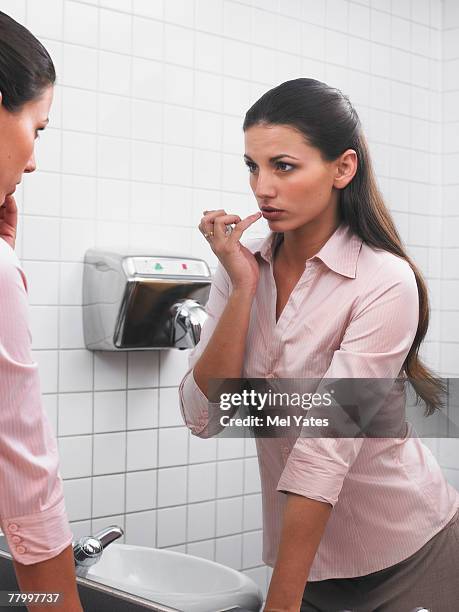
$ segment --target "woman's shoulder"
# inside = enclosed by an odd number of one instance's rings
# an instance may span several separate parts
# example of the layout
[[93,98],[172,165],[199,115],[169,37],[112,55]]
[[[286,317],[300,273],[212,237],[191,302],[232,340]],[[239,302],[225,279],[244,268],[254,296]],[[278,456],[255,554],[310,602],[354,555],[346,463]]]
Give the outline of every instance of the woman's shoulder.
[[357,269],[357,277],[364,281],[377,284],[388,281],[392,281],[408,283],[415,283],[415,275],[410,265],[407,260],[389,251],[373,247],[363,242]]

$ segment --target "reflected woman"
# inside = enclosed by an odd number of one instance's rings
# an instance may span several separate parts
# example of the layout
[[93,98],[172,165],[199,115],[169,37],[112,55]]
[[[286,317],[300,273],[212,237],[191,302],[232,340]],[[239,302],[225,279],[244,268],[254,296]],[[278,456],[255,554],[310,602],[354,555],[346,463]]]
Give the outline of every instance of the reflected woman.
[[[366,142],[357,113],[347,97],[338,90],[316,80],[303,78],[283,83],[263,95],[248,111],[244,120],[245,158],[250,174],[250,184],[261,211],[243,219],[224,210],[204,211],[199,227],[219,261],[206,308],[208,315],[198,344],[190,353],[189,367],[179,387],[182,416],[193,434],[207,439],[222,429],[208,408],[209,380],[221,378],[301,378],[306,379],[409,378],[431,412],[438,408],[442,388],[417,355],[428,328],[429,312],[426,284],[414,263],[407,255],[390,214],[377,187]],[[459,602],[459,495],[446,481],[430,451],[409,429],[399,438],[300,438],[287,442],[281,438],[256,438],[263,504],[263,561],[274,568],[266,603],[265,611],[324,611],[348,609],[365,611],[408,612],[422,606],[441,612],[450,612]],[[270,233],[264,238],[239,242],[245,230],[262,216],[268,220]],[[224,228],[233,223],[231,234]]]
[[[34,144],[40,130],[44,130],[48,122],[48,114],[52,103],[55,72],[52,60],[43,46],[29,31],[0,11],[0,315],[0,525],[10,548],[19,585],[22,591],[61,593],[62,597],[53,609],[68,612],[82,611],[76,586],[71,533],[66,512],[56,442],[42,405],[38,367],[32,358],[30,337],[26,279],[14,251],[16,232],[17,210],[13,194],[24,173],[35,171]],[[30,606],[28,610],[39,610],[43,606]]]

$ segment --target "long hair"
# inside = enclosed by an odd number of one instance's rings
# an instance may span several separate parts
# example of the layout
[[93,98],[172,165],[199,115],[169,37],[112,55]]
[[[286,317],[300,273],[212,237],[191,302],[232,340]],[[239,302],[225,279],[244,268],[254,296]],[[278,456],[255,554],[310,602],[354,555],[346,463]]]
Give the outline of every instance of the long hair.
[[442,407],[442,395],[446,390],[446,383],[436,377],[423,363],[418,354],[420,346],[428,330],[429,318],[428,291],[424,280],[418,268],[406,253],[392,217],[379,190],[371,161],[367,142],[358,116],[349,99],[339,90],[315,79],[299,78],[284,83],[268,91],[247,111],[243,125],[244,131],[256,124],[288,125],[303,134],[307,143],[319,149],[323,158],[329,161],[335,160],[348,148],[355,150],[358,160],[358,166],[355,176],[347,186],[341,190],[339,204],[341,217],[354,233],[370,246],[388,251],[408,262],[415,276],[419,299],[419,320],[416,334],[402,368],[408,376],[416,394],[416,404],[420,397],[426,403],[425,416],[430,415]]
[[51,58],[43,45],[24,27],[4,13],[0,11],[0,91],[2,95],[1,105],[11,112],[18,112],[24,104],[39,97],[47,86],[54,85],[56,78],[55,69]]

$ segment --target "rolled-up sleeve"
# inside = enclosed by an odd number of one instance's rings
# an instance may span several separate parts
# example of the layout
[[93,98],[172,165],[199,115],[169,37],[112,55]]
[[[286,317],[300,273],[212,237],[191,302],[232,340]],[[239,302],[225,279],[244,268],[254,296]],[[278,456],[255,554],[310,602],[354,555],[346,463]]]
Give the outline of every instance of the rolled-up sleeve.
[[188,368],[179,386],[179,395],[181,412],[185,423],[192,433],[198,437],[207,438],[214,436],[223,429],[219,421],[217,408],[219,404],[215,404],[216,409],[212,411],[212,404],[196,383],[193,370],[194,366],[204,351],[226,306],[230,291],[231,281],[223,266],[219,263],[213,276],[208,300],[205,309],[208,316],[203,325],[199,342],[189,353]]
[[5,535],[13,557],[17,562],[27,565],[50,559],[58,554],[73,541],[65,506],[62,481],[59,471],[59,461],[56,441],[42,403],[38,367],[32,358],[26,281],[13,252],[9,253],[3,243],[0,247],[0,478],[0,525]]
[[[361,294],[356,303],[353,314],[342,339],[339,350],[335,351],[330,365],[317,390],[320,394],[322,385],[328,379],[365,378],[375,378],[394,379],[398,377],[416,334],[419,316],[419,296],[414,274],[406,261],[393,258],[373,275],[369,285]],[[277,491],[292,492],[335,506],[347,474],[365,441],[364,438],[311,438],[306,435],[298,438],[286,463],[277,487]]]

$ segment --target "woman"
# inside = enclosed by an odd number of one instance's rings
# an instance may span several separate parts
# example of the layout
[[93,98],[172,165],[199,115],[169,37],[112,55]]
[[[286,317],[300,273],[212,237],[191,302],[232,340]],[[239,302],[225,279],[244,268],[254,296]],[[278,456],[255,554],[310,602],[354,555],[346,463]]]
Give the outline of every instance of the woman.
[[[52,60],[40,42],[27,30],[5,14],[0,12],[0,237],[0,365],[0,524],[12,554],[16,573],[21,590],[62,594],[55,610],[82,611],[76,585],[71,532],[66,513],[56,443],[41,403],[38,369],[31,356],[26,280],[14,251],[17,211],[13,194],[23,174],[35,171],[34,143],[39,131],[46,127],[53,94],[55,72]],[[30,611],[45,609],[38,606],[29,606]]]
[[[406,254],[389,213],[378,190],[358,116],[348,99],[339,91],[313,79],[298,79],[281,84],[263,95],[247,112],[244,123],[246,154],[251,187],[271,231],[266,238],[239,243],[242,233],[261,216],[259,212],[242,219],[223,210],[205,211],[199,227],[219,260],[206,308],[209,315],[179,388],[183,418],[194,434],[206,438],[220,431],[217,412],[208,410],[209,380],[221,378],[392,379],[408,376],[431,412],[438,408],[442,387],[418,358],[418,350],[428,328],[427,290],[418,270]],[[265,611],[333,611],[344,610],[406,612],[422,606],[438,612],[450,612],[459,602],[459,545],[458,494],[445,480],[430,451],[409,431],[405,436],[390,438],[299,438],[291,443],[278,438],[256,438],[263,498],[263,561],[274,568],[266,603]],[[234,224],[232,233],[224,227]]]

